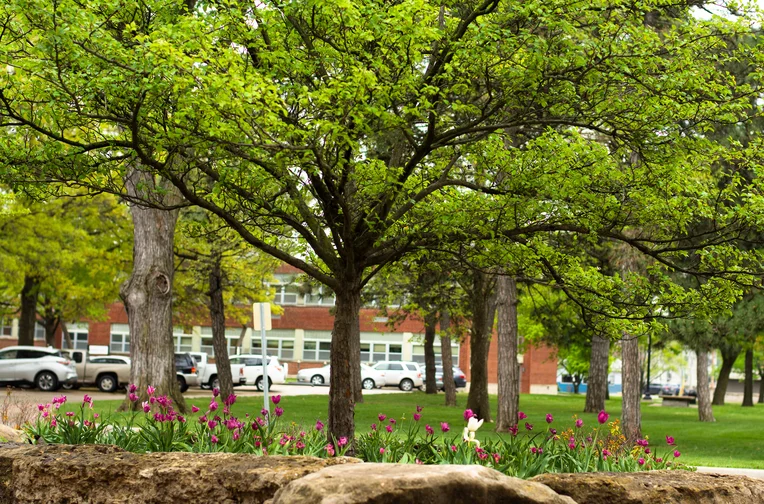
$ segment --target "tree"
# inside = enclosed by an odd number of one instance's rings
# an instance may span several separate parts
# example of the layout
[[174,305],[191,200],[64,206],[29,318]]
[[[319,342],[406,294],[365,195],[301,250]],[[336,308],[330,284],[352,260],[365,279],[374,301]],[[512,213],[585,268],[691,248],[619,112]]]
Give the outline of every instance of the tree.
[[[120,286],[120,295],[126,308],[131,339],[131,380],[138,388],[139,401],[130,401],[127,394],[119,410],[138,410],[141,402],[148,398],[147,387],[154,386],[157,395],[165,395],[172,398],[178,411],[186,412],[186,405],[177,383],[174,354],[172,304],[174,265],[173,245],[178,209],[168,210],[131,203],[134,239],[133,268],[130,278]],[[177,191],[164,180],[153,177],[139,166],[133,164],[126,177],[127,193],[133,201],[155,201],[158,205],[171,207],[181,204]]]
[[[354,388],[360,383],[358,314],[362,289],[383,266],[418,248],[462,241],[469,232],[523,242],[540,252],[544,245],[538,235],[563,232],[623,241],[644,254],[662,257],[668,269],[683,252],[685,223],[712,206],[718,194],[701,175],[687,182],[687,167],[705,166],[710,157],[730,154],[709,148],[705,139],[685,135],[688,121],[695,130],[709,128],[749,105],[743,97],[755,92],[756,83],[735,87],[715,65],[719,55],[708,51],[747,26],[721,20],[702,22],[689,16],[677,17],[666,37],[644,22],[647,15],[686,10],[671,3],[586,8],[563,2],[459,2],[445,6],[422,0],[411,0],[391,5],[372,2],[302,2],[208,7],[205,2],[162,3],[107,0],[86,8],[72,0],[54,3],[11,0],[2,8],[7,28],[0,40],[0,59],[13,70],[0,75],[2,124],[9,131],[0,147],[0,172],[17,181],[60,179],[125,194],[125,167],[136,164],[173,184],[186,200],[215,214],[254,246],[302,270],[338,293],[332,341],[329,435],[353,437]],[[728,264],[725,275],[739,281],[752,266],[740,271],[738,250],[708,236],[691,246],[715,250],[702,261]],[[505,146],[519,133],[538,139],[521,156]],[[280,246],[287,228],[300,238],[303,250],[291,254]],[[615,149],[600,149],[587,135],[591,130],[614,139]],[[642,160],[629,171],[613,170],[613,163],[635,153]],[[719,216],[719,229],[730,230],[740,222],[733,210]],[[563,257],[548,249],[541,255],[560,271]],[[478,204],[490,200],[504,212],[488,214]],[[737,289],[720,287],[720,299],[736,295]],[[645,230],[636,237],[622,232],[629,226]],[[152,205],[170,209],[173,205],[154,199]],[[685,295],[662,285],[674,297]],[[135,199],[151,200],[133,191]]]
[[20,308],[16,302],[21,292],[19,344],[30,345],[34,343],[35,327],[39,319],[44,328],[47,345],[54,345],[54,333],[68,321],[87,319],[98,319],[106,315],[106,306],[117,299],[119,282],[125,277],[124,271],[129,267],[128,253],[131,243],[126,222],[127,208],[110,195],[87,197],[62,187],[57,187],[58,196],[51,196],[39,202],[19,194],[14,201],[12,214],[0,222],[0,261],[3,265],[0,275],[0,284],[8,286],[4,288],[9,314]]
[[511,427],[517,425],[519,408],[520,378],[520,367],[518,363],[518,345],[519,341],[517,308],[518,300],[517,286],[514,278],[506,275],[500,275],[497,280],[497,308],[498,384],[498,408],[496,426],[497,432],[505,432]]
[[276,261],[253,250],[235,233],[226,227],[213,215],[197,209],[183,211],[179,222],[179,230],[175,238],[175,255],[179,260],[176,268],[175,297],[174,310],[178,319],[204,315],[199,312],[199,306],[205,306],[212,325],[213,345],[222,395],[226,397],[233,394],[233,382],[228,354],[228,345],[225,333],[227,317],[235,318],[244,329],[251,316],[251,305],[255,302],[265,302],[270,297],[264,285],[278,265]]
[[713,346],[716,333],[713,323],[702,319],[678,319],[667,322],[666,327],[672,337],[682,342],[694,350],[697,356],[697,389],[699,422],[715,422],[713,412],[710,392],[708,370],[708,355]]

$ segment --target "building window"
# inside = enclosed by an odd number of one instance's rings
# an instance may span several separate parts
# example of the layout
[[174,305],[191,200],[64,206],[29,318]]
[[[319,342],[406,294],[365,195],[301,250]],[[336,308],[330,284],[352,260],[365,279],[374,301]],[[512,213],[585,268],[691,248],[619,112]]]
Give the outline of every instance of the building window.
[[115,353],[121,353],[130,354],[130,339],[129,326],[126,324],[111,324],[110,333],[110,352]]
[[38,322],[35,323],[35,328],[34,339],[37,340],[45,340],[45,328]]
[[[294,354],[294,339],[285,339],[280,338],[276,339],[272,338],[266,338],[266,353],[270,356],[276,356],[280,359],[292,360]],[[253,338],[252,343],[252,353],[259,356],[262,352],[262,343],[261,338]]]
[[190,352],[193,350],[192,346],[193,336],[189,334],[185,334],[182,328],[176,326],[173,330],[173,336],[174,346],[175,352],[179,353]]
[[[225,335],[228,354],[231,355],[241,354],[243,350],[242,346],[243,342],[239,340],[242,333],[241,328],[225,328]],[[211,327],[202,327],[201,330],[202,336],[201,351],[206,353],[210,356],[214,356],[213,340]],[[191,351],[190,347],[191,343],[191,335],[184,335],[189,337],[187,345],[189,346],[189,350],[182,350],[185,351]]]
[[331,342],[327,341],[305,340],[303,343],[303,359],[307,361],[329,361],[331,354]]
[[402,344],[398,343],[361,343],[361,362],[397,361],[402,360]]
[[280,305],[293,305],[297,304],[299,291],[298,286],[291,284],[276,284],[271,286],[275,291],[274,303]]
[[[413,350],[412,360],[417,363],[424,364],[424,345],[414,345]],[[453,366],[458,367],[459,359],[459,345],[452,345],[452,356]],[[434,348],[435,359],[436,365],[440,366],[442,362],[441,351],[441,347],[438,345],[434,345],[433,350]]]
[[[81,350],[88,350],[88,328],[87,324],[72,324],[68,329],[69,335],[72,342],[72,349]],[[62,348],[66,349],[69,348],[65,337],[62,337]]]
[[8,318],[0,318],[0,337],[12,337],[12,319]]
[[324,306],[334,306],[336,303],[336,296],[328,287],[320,286],[316,291],[305,295],[305,305]]

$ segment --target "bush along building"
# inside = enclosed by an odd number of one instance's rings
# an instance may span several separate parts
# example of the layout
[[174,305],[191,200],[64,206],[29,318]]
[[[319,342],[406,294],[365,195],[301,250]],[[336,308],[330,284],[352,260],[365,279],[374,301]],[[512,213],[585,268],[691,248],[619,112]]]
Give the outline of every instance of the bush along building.
[[[280,306],[282,313],[272,316],[272,330],[267,333],[267,354],[276,356],[287,365],[289,374],[294,375],[301,369],[319,367],[329,363],[331,350],[332,310],[335,300],[333,295],[325,295],[321,289],[308,293],[294,282],[300,271],[283,265],[275,274],[276,282],[270,286],[275,290],[274,303]],[[422,321],[410,318],[392,328],[377,308],[363,308],[360,313],[361,347],[361,362],[368,363],[389,360],[424,362],[424,327]],[[89,349],[96,346],[113,354],[130,355],[130,337],[126,310],[121,303],[114,303],[109,308],[107,317],[100,321],[84,321],[67,324],[72,346],[79,349]],[[541,346],[528,348],[522,357],[521,393],[556,393],[557,360],[551,348]],[[174,331],[175,351],[180,352],[197,351],[206,352],[214,359],[212,340],[212,329],[209,322],[197,320],[193,325],[177,325]],[[229,354],[262,353],[260,334],[253,331],[251,321],[245,327],[233,320],[228,320],[226,332]],[[470,380],[470,352],[468,340],[452,343],[453,364],[460,367]],[[18,320],[0,318],[0,348],[17,344]],[[488,359],[489,383],[497,383],[497,351],[495,337],[491,344]],[[38,325],[35,342],[41,346],[45,344],[43,328]],[[58,348],[66,348],[67,344],[59,328],[55,340]],[[435,340],[436,363],[441,362],[439,337]]]

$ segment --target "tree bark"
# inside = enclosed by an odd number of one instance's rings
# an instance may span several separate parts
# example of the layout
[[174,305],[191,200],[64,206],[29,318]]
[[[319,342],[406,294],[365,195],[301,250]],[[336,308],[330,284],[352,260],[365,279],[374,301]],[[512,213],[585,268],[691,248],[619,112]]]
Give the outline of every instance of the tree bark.
[[45,326],[44,324],[45,331],[45,335],[46,345],[49,346],[55,347],[55,334],[56,330],[59,326],[60,318],[54,315],[53,317],[45,319]]
[[709,384],[708,363],[708,350],[696,351],[697,359],[697,393],[699,421],[704,422],[715,422],[712,408]]
[[742,406],[747,407],[754,407],[753,394],[753,348],[746,349],[745,358],[745,371],[744,392],[744,396]]
[[591,345],[590,369],[589,371],[585,405],[584,412],[591,413],[596,413],[605,409],[605,405],[608,389],[608,366],[610,346],[610,339],[597,335],[593,335]]
[[517,313],[518,295],[514,277],[500,275],[497,280],[497,312],[498,316],[497,325],[498,367],[498,406],[496,428],[496,432],[507,432],[509,428],[517,424],[519,407],[520,369],[518,362],[518,328]]
[[441,309],[440,325],[441,337],[440,335],[441,349],[441,359],[443,370],[443,378],[445,393],[445,406],[456,407],[456,389],[453,376],[453,361],[451,345],[450,328],[450,313],[447,308]]
[[[158,209],[130,203],[134,229],[133,270],[130,278],[121,286],[120,293],[127,312],[131,338],[131,382],[137,386],[140,400],[134,403],[125,398],[120,410],[137,410],[148,396],[147,386],[155,386],[156,395],[166,395],[172,397],[176,411],[186,412],[186,405],[177,383],[174,354],[172,318],[172,291],[174,267],[173,239],[178,212]],[[129,196],[139,199],[163,198],[166,202],[169,195],[174,195],[175,191],[156,187],[155,178],[133,166],[126,175],[126,186]]]
[[715,405],[725,405],[725,397],[731,371],[738,356],[740,351],[740,347],[733,347],[729,348],[721,348],[722,360],[722,365],[720,369],[717,381],[716,388],[714,392],[712,404]]
[[433,311],[426,314],[424,318],[425,327],[424,340],[425,376],[426,374],[425,387],[426,394],[437,394],[436,373],[436,366],[434,350],[434,343],[436,330],[437,316],[437,312]]
[[66,348],[73,349],[73,342],[66,323],[62,320],[60,323],[62,331],[62,347],[64,341],[66,345]]
[[629,441],[633,441],[641,437],[641,412],[640,373],[639,357],[638,338],[628,334],[624,334],[622,341],[622,380],[623,384],[622,421],[623,433]]
[[221,256],[213,255],[210,265],[209,274],[209,306],[212,328],[212,337],[221,396],[226,398],[233,394],[233,380],[225,333],[225,316],[223,294],[223,273],[221,267]]
[[488,375],[487,364],[488,354],[495,310],[495,305],[487,275],[481,272],[475,272],[472,296],[472,323],[470,335],[471,356],[470,360],[471,380],[467,404],[468,408],[481,419],[487,422],[491,422],[491,416],[488,392]]
[[[350,440],[354,440],[354,411],[356,400],[356,391],[360,386],[360,341],[358,345],[358,351],[354,351],[353,339],[359,338],[359,312],[361,304],[361,290],[356,282],[344,282],[345,288],[336,292],[336,304],[330,357],[330,389],[329,394],[328,435],[330,440],[345,437]],[[347,451],[354,454],[354,445]],[[353,369],[357,369],[357,373],[353,373]]]
[[34,345],[34,339],[38,297],[40,282],[39,278],[26,274],[24,280],[24,282],[21,294],[21,307],[19,320],[18,341],[18,345]]

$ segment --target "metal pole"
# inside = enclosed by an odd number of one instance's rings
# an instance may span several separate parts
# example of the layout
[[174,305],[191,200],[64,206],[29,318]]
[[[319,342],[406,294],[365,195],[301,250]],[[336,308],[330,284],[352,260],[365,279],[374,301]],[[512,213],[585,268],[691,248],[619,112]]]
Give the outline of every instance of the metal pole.
[[651,370],[651,332],[648,332],[648,354],[647,359],[648,357],[647,368],[647,385],[645,393],[644,399],[648,400],[652,399],[650,392],[650,382],[651,378],[650,374]]
[[[264,399],[264,410],[270,411],[269,407],[268,394],[269,393],[267,368],[268,366],[266,348],[267,344],[266,340],[265,317],[264,303],[260,303],[260,315],[262,354],[263,381]],[[267,417],[266,420],[270,420]]]

